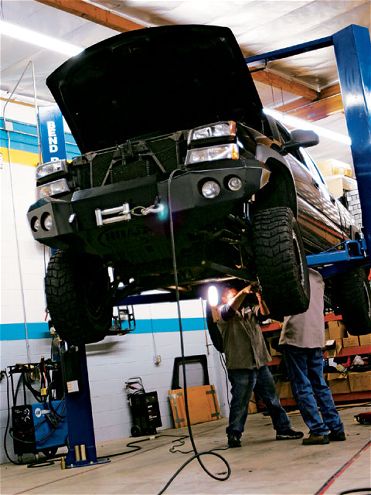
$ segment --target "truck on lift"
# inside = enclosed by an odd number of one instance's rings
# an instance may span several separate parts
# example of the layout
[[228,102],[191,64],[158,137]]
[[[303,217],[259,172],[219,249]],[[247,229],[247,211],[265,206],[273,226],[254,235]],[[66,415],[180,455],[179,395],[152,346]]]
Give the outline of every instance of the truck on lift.
[[[318,137],[311,131],[298,130],[289,132],[283,125],[266,115],[242,53],[231,31],[226,27],[189,25],[157,27],[120,34],[95,45],[67,61],[48,77],[47,83],[69,126],[82,154],[69,162],[65,160],[39,164],[36,170],[38,201],[29,207],[28,218],[34,239],[58,251],[50,259],[45,279],[47,305],[55,327],[61,338],[72,344],[83,344],[103,339],[111,326],[113,306],[118,299],[156,288],[197,297],[208,282],[234,278],[259,281],[272,314],[277,318],[306,311],[310,299],[307,256],[325,252],[337,252],[346,241],[362,247],[362,234],[341,202],[331,196],[316,165],[303,148],[318,144]],[[370,288],[365,267],[365,253],[361,247],[358,251],[359,262],[343,273],[336,273],[326,280],[328,301],[341,312],[350,332],[356,335],[371,331]],[[109,278],[109,266],[114,274]]]

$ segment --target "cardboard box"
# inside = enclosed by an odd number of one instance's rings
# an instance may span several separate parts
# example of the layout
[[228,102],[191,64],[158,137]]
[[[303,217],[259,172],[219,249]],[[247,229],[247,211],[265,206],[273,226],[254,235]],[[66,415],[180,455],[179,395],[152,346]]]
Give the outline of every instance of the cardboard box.
[[349,378],[350,388],[351,392],[368,391],[371,391],[371,371],[367,371],[365,372],[353,372],[348,374]]
[[350,336],[342,339],[342,344],[344,348],[353,347],[359,346],[359,341],[358,336]]
[[293,395],[290,382],[277,382],[276,385],[277,394],[278,394],[280,399],[286,399],[293,398]]
[[248,414],[254,414],[258,412],[257,409],[257,405],[255,401],[256,400],[250,400],[248,406]]
[[346,328],[342,321],[330,321],[326,323],[328,329],[329,339],[335,339],[342,338],[347,336],[346,332]]
[[[195,424],[217,420],[221,418],[219,404],[214,385],[205,385],[203,386],[187,387],[188,404],[190,420],[191,424]],[[175,428],[179,428],[187,426],[187,421],[185,408],[184,391],[183,389],[177,389],[175,390],[169,390],[168,394],[174,423]]]
[[363,335],[359,336],[359,339],[360,345],[371,345],[371,334],[367,334],[369,335]]
[[267,346],[269,352],[272,357],[279,356],[283,355],[282,354],[279,350],[274,349],[273,345],[272,347],[272,342],[276,348],[279,340],[279,337],[277,336],[273,336],[275,337],[265,337],[266,342]]
[[340,373],[328,373],[326,377],[327,380],[332,394],[335,394],[350,393],[350,386],[348,378],[348,376]]
[[280,356],[282,355],[282,353],[276,350],[272,347],[270,343],[269,344],[269,352],[271,356],[271,357]]

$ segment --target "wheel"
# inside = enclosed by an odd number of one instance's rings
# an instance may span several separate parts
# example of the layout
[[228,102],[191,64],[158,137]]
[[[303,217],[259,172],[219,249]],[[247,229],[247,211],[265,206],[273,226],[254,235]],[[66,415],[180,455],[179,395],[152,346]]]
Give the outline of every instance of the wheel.
[[140,427],[136,425],[133,425],[131,428],[131,434],[134,438],[135,437],[141,436],[142,432]]
[[109,279],[107,270],[99,258],[92,256],[76,256],[69,252],[59,251],[50,259],[45,279],[45,289],[48,309],[55,328],[59,336],[68,343],[77,345],[98,342],[104,338],[112,324],[112,302]]
[[361,268],[357,268],[337,276],[332,281],[335,303],[338,305],[348,332],[353,335],[363,335],[371,333],[371,292],[370,287],[365,270]]
[[280,319],[284,316],[305,312],[309,305],[310,291],[308,270],[304,248],[299,227],[290,208],[284,207],[275,207],[258,211],[253,220],[253,245],[257,275],[263,290],[264,298],[272,316]]

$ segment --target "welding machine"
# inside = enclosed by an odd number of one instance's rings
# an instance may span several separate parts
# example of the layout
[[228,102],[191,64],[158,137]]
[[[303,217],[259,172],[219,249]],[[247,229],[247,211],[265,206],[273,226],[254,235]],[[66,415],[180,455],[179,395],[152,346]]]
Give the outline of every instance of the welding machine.
[[132,419],[131,435],[135,437],[143,435],[151,435],[156,434],[156,427],[162,426],[157,393],[156,391],[146,393],[143,386],[141,377],[134,377],[125,382],[125,388],[128,398]]
[[66,445],[68,432],[65,417],[65,406],[64,401],[57,400],[48,402],[21,405],[12,407],[12,427],[11,432],[14,443],[14,454],[21,455],[28,453],[37,453],[41,452],[48,457],[55,454],[59,447]]

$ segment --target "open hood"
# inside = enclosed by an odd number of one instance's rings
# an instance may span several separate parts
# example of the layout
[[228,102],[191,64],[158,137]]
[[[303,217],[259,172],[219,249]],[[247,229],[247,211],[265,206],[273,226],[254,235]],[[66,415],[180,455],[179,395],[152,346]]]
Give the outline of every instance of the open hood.
[[124,142],[128,139],[162,134],[227,119],[244,121],[248,125],[260,131],[262,124],[262,105],[240,49],[230,28],[213,26],[189,25],[181,26],[177,25],[143,29],[120,34],[90,47],[80,54],[70,59],[51,74],[47,79],[47,84],[62,112],[82,153],[114,146]]

